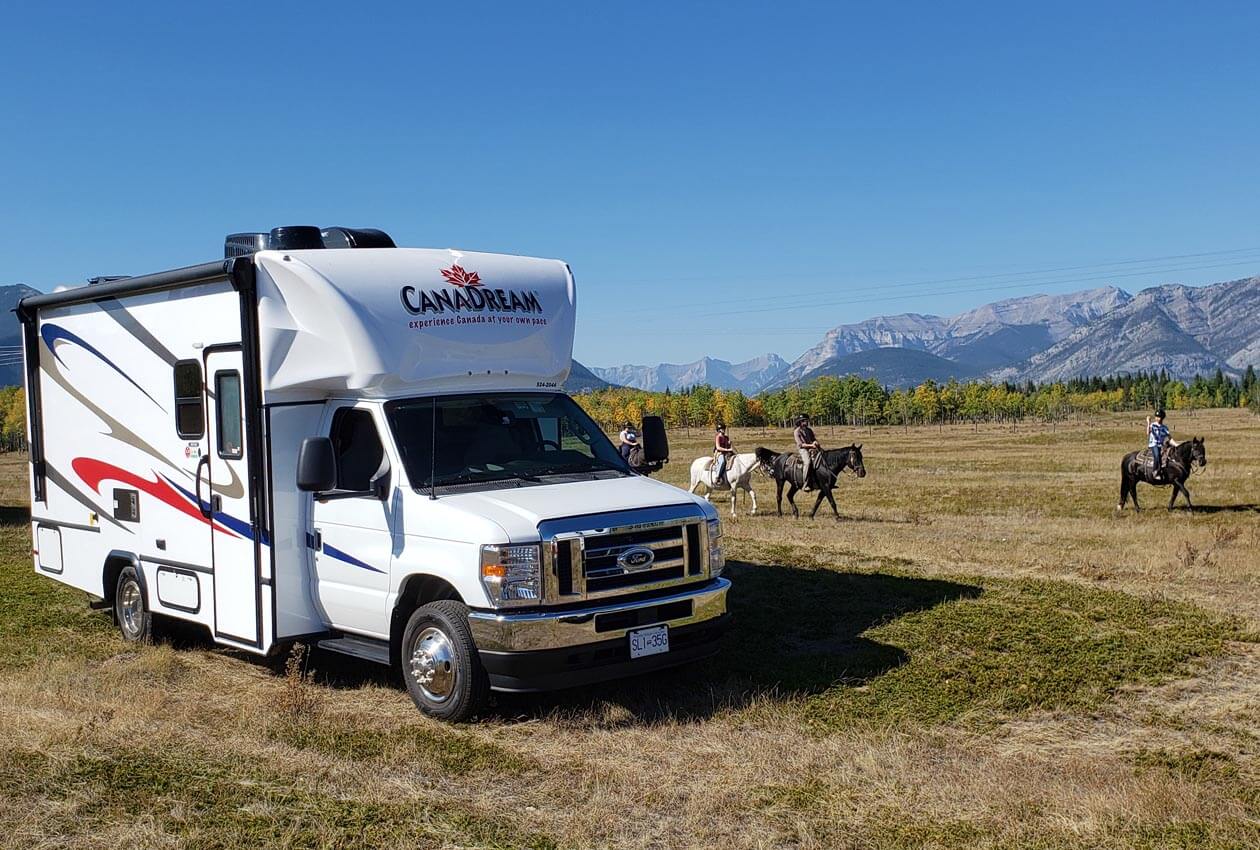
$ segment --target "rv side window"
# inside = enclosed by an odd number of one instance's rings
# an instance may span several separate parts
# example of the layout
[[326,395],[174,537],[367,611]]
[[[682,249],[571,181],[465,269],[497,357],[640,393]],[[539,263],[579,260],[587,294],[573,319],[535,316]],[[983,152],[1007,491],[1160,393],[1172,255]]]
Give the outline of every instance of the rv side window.
[[220,458],[237,459],[243,457],[243,446],[241,404],[241,384],[239,372],[226,371],[215,373],[215,391],[217,426],[217,452]]
[[337,490],[369,491],[371,479],[385,466],[385,452],[372,415],[368,410],[352,408],[341,408],[334,415],[330,436],[337,458]]
[[204,435],[204,421],[201,365],[196,359],[176,362],[174,368],[175,421],[178,436],[185,439],[201,439]]

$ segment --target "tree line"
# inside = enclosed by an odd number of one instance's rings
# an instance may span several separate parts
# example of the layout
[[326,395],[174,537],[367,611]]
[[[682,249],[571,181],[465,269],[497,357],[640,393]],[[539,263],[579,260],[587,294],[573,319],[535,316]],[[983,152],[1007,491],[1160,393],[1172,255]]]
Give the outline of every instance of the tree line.
[[671,428],[709,426],[722,422],[732,426],[789,426],[799,413],[808,413],[816,423],[842,425],[889,425],[1018,422],[1033,419],[1051,422],[1078,414],[1165,409],[1174,410],[1247,407],[1260,414],[1260,384],[1253,366],[1239,380],[1218,372],[1186,381],[1169,378],[1166,372],[1143,372],[1106,378],[1086,378],[1046,383],[973,381],[940,383],[930,380],[909,388],[889,388],[870,378],[824,376],[803,384],[749,396],[737,390],[724,390],[705,385],[658,392],[620,387],[593,391],[576,396],[578,402],[599,424],[612,429],[626,421],[639,422],[644,415],[660,415]]
[[0,451],[24,450],[26,446],[26,404],[24,388],[15,386],[0,388]]

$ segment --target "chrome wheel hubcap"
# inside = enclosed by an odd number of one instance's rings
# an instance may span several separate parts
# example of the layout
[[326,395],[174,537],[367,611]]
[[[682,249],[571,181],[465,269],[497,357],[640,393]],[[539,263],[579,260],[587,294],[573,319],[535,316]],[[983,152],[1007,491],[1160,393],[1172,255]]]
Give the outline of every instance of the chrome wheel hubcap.
[[124,632],[130,637],[137,637],[141,632],[141,621],[143,614],[143,598],[138,584],[133,581],[128,581],[121,590],[119,607],[120,623]]
[[453,648],[447,635],[438,628],[428,627],[422,631],[416,641],[414,650],[409,663],[412,675],[418,687],[428,699],[436,703],[444,702],[453,692],[456,676],[455,660]]

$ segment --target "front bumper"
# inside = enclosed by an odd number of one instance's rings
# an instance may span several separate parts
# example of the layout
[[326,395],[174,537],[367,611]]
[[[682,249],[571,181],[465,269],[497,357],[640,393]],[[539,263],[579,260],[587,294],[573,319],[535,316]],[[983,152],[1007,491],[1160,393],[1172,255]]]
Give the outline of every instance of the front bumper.
[[[571,687],[665,668],[712,655],[717,651],[717,643],[729,620],[725,607],[730,580],[720,578],[667,596],[553,612],[507,613],[475,611],[468,614],[473,637],[493,689],[507,691],[537,691]],[[631,630],[664,623],[670,626],[670,652],[631,660],[627,635]]]

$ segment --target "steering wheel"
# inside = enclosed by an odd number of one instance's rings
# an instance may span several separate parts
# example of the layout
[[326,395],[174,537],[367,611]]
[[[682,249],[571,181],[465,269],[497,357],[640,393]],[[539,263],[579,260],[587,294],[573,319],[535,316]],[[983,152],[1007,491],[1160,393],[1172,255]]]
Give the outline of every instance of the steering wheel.
[[541,440],[541,445],[545,448],[550,447],[557,451],[561,450],[561,445],[556,441],[547,439]]

